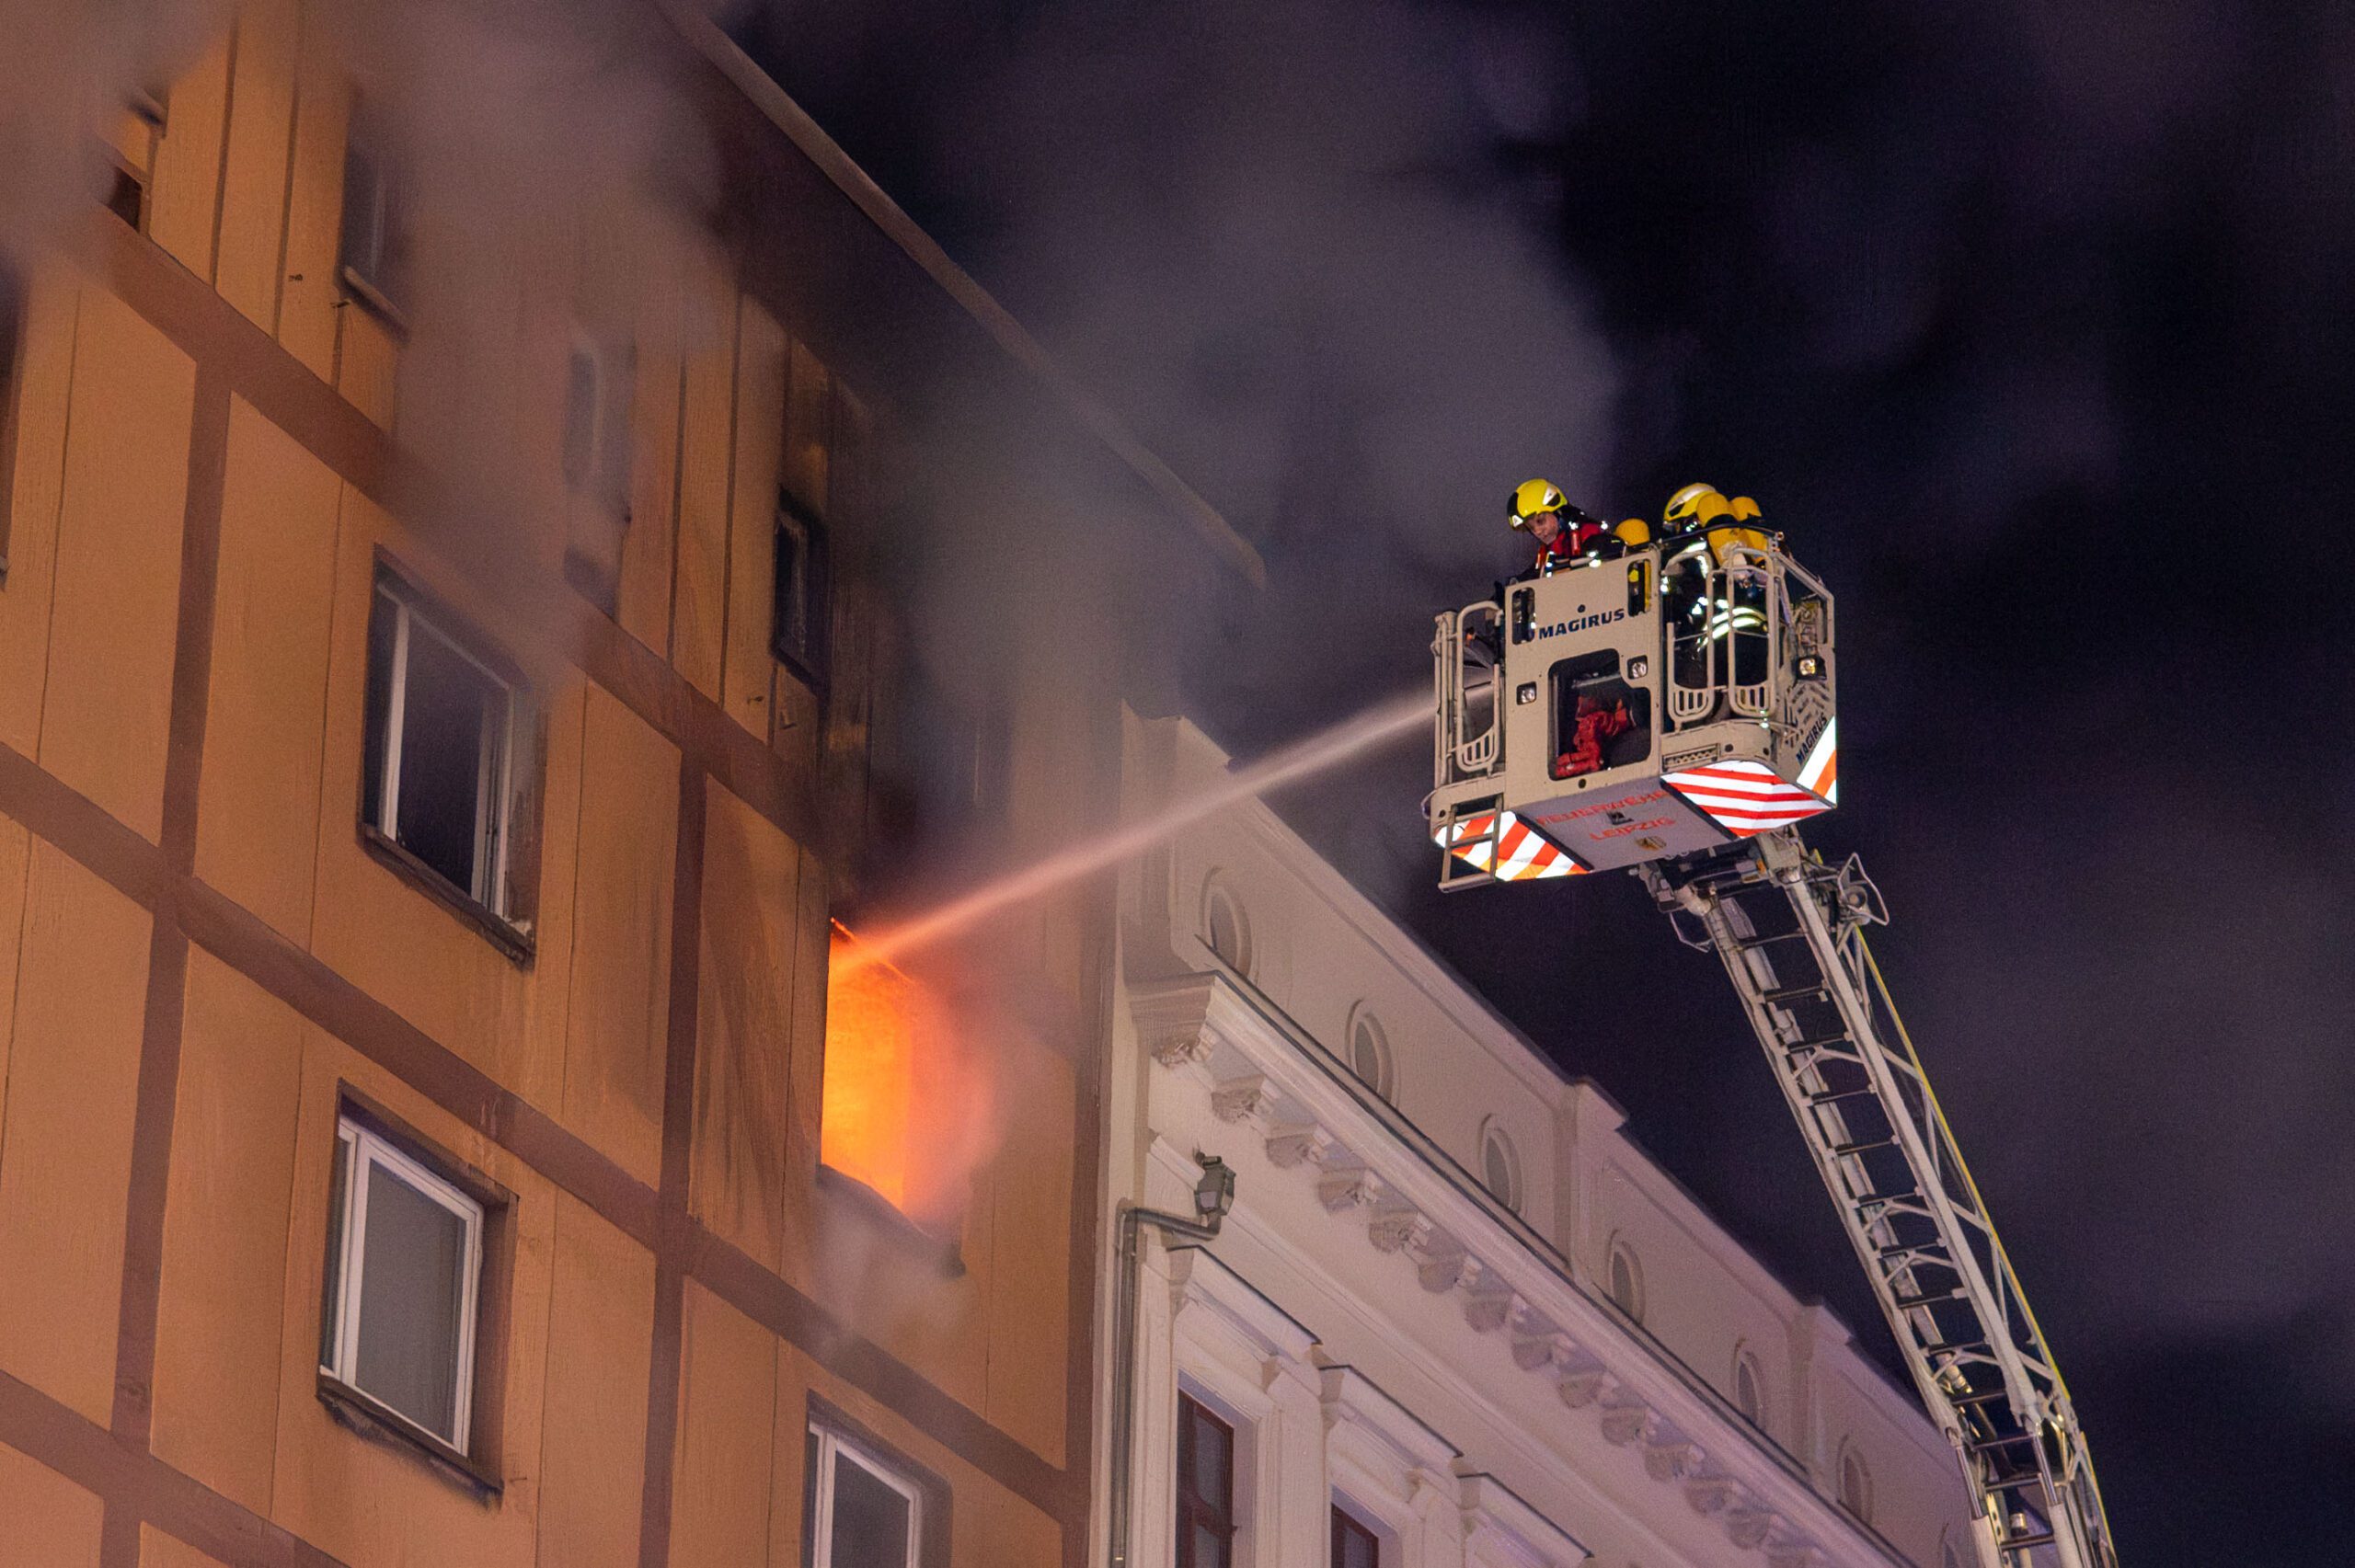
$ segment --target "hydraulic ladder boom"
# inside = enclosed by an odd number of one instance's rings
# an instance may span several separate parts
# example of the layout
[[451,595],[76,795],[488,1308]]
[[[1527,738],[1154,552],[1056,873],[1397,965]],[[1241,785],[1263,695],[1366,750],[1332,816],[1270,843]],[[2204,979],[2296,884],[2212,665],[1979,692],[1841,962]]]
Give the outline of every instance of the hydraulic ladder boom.
[[1865,944],[1865,927],[1886,922],[1886,910],[1856,859],[1830,868],[1786,827],[1707,854],[1654,862],[1636,868],[1688,944],[1719,954],[1926,1405],[1958,1449],[1984,1528],[1974,1533],[1982,1568],[2117,1568],[2117,1560],[2085,1442],[2063,1382]]

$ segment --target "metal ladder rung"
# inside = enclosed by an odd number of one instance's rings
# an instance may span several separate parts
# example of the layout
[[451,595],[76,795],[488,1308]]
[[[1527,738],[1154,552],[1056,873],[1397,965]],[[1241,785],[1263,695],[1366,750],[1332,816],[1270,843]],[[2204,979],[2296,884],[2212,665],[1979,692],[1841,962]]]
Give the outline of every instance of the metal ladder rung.
[[2039,1533],[2005,1539],[1999,1542],[1999,1550],[2006,1552],[2028,1550],[2035,1547],[2051,1543],[2056,1539],[2055,1534],[2049,1530]]
[[1973,1394],[1961,1398],[1950,1399],[1947,1402],[1958,1409],[1972,1408],[2010,1398],[2007,1390],[1996,1389],[1985,1392]]
[[1827,994],[1827,989],[1821,982],[1777,988],[1760,993],[1760,1001],[1764,1004],[1776,1005],[1804,997],[1821,998]]
[[1912,1297],[1893,1298],[1893,1304],[1898,1310],[1903,1310],[1957,1300],[1965,1298],[1966,1292],[1958,1286],[1940,1292],[1932,1292]]
[[1834,1047],[1846,1047],[1851,1054],[1856,1054],[1856,1041],[1843,1033],[1792,1041],[1778,1041],[1777,1045],[1788,1057],[1805,1053],[1817,1053]]
[[1970,1453],[1979,1454],[1996,1451],[2026,1443],[2033,1443],[2036,1439],[2036,1433],[2028,1432],[2006,1436],[1998,1436],[1966,1443],[1966,1447]]
[[2030,1485],[2042,1485],[2045,1480],[2040,1471],[2028,1471],[2012,1477],[1988,1481],[1983,1483],[1987,1491],[2009,1491]]
[[1878,1091],[1870,1087],[1844,1090],[1821,1092],[1804,1096],[1805,1103],[1810,1106],[1819,1106],[1850,1099],[1864,1097],[1878,1097]]
[[1731,944],[1736,952],[1748,952],[1775,944],[1803,939],[1807,933],[1801,930],[1796,930],[1737,942]]
[[1892,1146],[1898,1141],[1894,1137],[1876,1139],[1862,1139],[1832,1146],[1829,1151],[1835,1157],[1843,1158]]
[[1984,1354],[1992,1348],[1991,1340],[1984,1338],[1966,1341],[1947,1341],[1921,1346],[1921,1354],[1927,1356],[1970,1352]]

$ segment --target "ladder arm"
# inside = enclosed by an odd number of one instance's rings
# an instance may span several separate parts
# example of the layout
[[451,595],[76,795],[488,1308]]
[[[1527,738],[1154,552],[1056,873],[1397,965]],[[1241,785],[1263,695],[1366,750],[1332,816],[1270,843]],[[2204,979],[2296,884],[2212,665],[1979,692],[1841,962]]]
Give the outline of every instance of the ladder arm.
[[[2065,1386],[1865,942],[1865,927],[1887,921],[1878,893],[1855,860],[1829,868],[1786,828],[1707,856],[1636,868],[1690,944],[1716,950],[1769,1061],[1926,1408],[1957,1448],[1982,1527],[1972,1533],[1982,1568],[2118,1568],[2090,1459]],[[1700,939],[1684,936],[1685,919],[1698,922]]]

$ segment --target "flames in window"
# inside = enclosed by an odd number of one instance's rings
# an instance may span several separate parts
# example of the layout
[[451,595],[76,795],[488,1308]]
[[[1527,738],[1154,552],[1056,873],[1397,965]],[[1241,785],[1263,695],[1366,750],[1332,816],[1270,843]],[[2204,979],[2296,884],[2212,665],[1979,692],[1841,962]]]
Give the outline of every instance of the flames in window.
[[968,1202],[972,1167],[986,1153],[994,1099],[992,1081],[948,1001],[887,962],[844,962],[859,946],[857,938],[837,923],[832,944],[821,1120],[821,1161],[831,1170],[863,1185],[922,1227],[942,1233],[955,1230]]

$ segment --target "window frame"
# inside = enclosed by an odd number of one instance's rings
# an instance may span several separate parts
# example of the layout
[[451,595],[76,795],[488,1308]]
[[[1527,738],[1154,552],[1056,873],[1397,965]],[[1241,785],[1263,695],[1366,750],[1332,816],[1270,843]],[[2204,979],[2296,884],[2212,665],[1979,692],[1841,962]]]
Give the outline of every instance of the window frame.
[[[1205,1516],[1225,1544],[1224,1568],[1235,1568],[1235,1544],[1239,1529],[1235,1495],[1235,1471],[1240,1445],[1236,1425],[1221,1416],[1207,1402],[1182,1387],[1178,1393],[1178,1427],[1175,1448],[1173,1529],[1175,1568],[1198,1568],[1193,1557],[1193,1526]],[[1218,1428],[1226,1436],[1225,1496],[1212,1507],[1211,1500],[1200,1496],[1193,1488],[1197,1418]]]
[[1343,1568],[1345,1541],[1353,1536],[1363,1539],[1371,1550],[1373,1568],[1382,1568],[1382,1534],[1350,1511],[1336,1498],[1331,1505],[1331,1549],[1329,1562],[1331,1568]]
[[[316,1369],[322,1389],[362,1402],[370,1413],[465,1469],[472,1480],[487,1481],[477,1470],[476,1399],[492,1205],[385,1134],[347,1104],[338,1112],[335,1160],[343,1175],[341,1209],[330,1208],[332,1273],[322,1280],[321,1356]],[[465,1262],[462,1276],[457,1342],[460,1349],[453,1402],[452,1435],[439,1434],[372,1392],[357,1380],[358,1335],[366,1307],[365,1253],[367,1195],[374,1179],[371,1166],[386,1170],[411,1190],[459,1216],[466,1225]]]
[[810,1494],[804,1530],[810,1568],[869,1568],[869,1564],[834,1564],[833,1534],[835,1468],[845,1454],[870,1476],[904,1498],[909,1505],[908,1552],[903,1564],[875,1564],[871,1568],[925,1568],[928,1487],[922,1477],[881,1454],[875,1446],[828,1420],[813,1416],[807,1421],[806,1436],[811,1447],[805,1462],[810,1468]]
[[1836,1472],[1836,1499],[1841,1508],[1867,1528],[1873,1526],[1875,1507],[1874,1484],[1869,1465],[1853,1438],[1844,1439],[1840,1448]]
[[[400,209],[402,176],[387,140],[361,99],[353,97],[346,119],[334,271],[340,291],[405,337],[408,321],[400,301],[407,280],[394,275],[399,269],[393,258],[407,246]],[[363,161],[369,176],[369,235],[372,241],[367,269],[355,264],[352,252],[354,157]]]
[[[1483,1119],[1480,1129],[1478,1176],[1483,1190],[1515,1214],[1521,1215],[1526,1196],[1525,1173],[1516,1142],[1496,1116],[1492,1115]],[[1499,1192],[1490,1179],[1489,1161],[1492,1151],[1501,1156],[1507,1178],[1505,1191]]]
[[[118,107],[126,125],[140,126],[146,144],[144,164],[124,149],[113,135],[100,135],[106,168],[112,174],[100,203],[139,235],[149,235],[154,205],[153,184],[160,155],[160,145],[168,125],[168,90],[159,86],[138,86],[123,92]],[[125,212],[121,200],[127,189],[131,195],[131,211]]]
[[[1620,1236],[1614,1235],[1608,1244],[1604,1276],[1604,1296],[1625,1315],[1638,1325],[1643,1324],[1645,1314],[1645,1285],[1640,1259],[1631,1245]],[[1628,1282],[1627,1299],[1623,1299],[1617,1285],[1623,1271]]]
[[[771,650],[772,658],[814,693],[821,695],[827,691],[830,668],[833,590],[830,532],[824,519],[788,486],[779,486],[774,515]],[[803,568],[795,578],[807,619],[806,638],[798,647],[788,639],[787,567],[788,536],[798,537]]]
[[[515,961],[528,964],[534,956],[534,917],[536,772],[526,781],[518,768],[538,765],[537,710],[522,672],[470,635],[463,619],[381,556],[370,592],[368,649],[363,676],[362,786],[359,802],[359,831],[363,845],[411,882],[476,926]],[[398,840],[400,761],[409,680],[408,657],[416,627],[421,624],[435,641],[485,678],[505,698],[503,731],[495,759],[487,753],[477,765],[476,844],[469,886],[461,886]],[[388,606],[396,617],[381,706],[378,702],[375,617]],[[485,821],[485,804],[495,806],[496,824]]]
[[[1751,1425],[1762,1432],[1768,1430],[1767,1404],[1763,1367],[1756,1354],[1745,1346],[1737,1346],[1734,1360],[1731,1393],[1735,1409]],[[1746,1404],[1743,1399],[1742,1391],[1746,1382],[1752,1396]]]
[[[1255,978],[1255,952],[1249,918],[1243,903],[1221,874],[1214,872],[1205,882],[1202,893],[1199,931],[1203,948],[1246,980]],[[1223,951],[1214,939],[1216,931],[1215,911],[1223,905],[1235,932],[1234,953]]]
[[[1354,1075],[1385,1103],[1396,1104],[1396,1072],[1395,1053],[1380,1021],[1367,1005],[1361,1001],[1353,1012],[1348,1025],[1348,1064]],[[1361,1036],[1367,1041],[1376,1071],[1370,1077],[1359,1059],[1359,1043]]]

